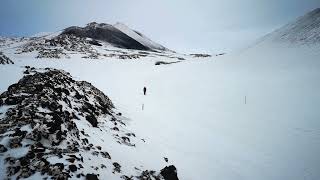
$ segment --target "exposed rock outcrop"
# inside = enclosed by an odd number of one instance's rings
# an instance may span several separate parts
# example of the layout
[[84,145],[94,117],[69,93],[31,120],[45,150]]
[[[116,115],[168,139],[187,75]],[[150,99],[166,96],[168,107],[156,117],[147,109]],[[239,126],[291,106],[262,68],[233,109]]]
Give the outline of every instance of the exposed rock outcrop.
[[[0,115],[0,157],[2,164],[6,171],[5,176],[9,178],[27,178],[37,174],[45,178],[51,177],[54,179],[66,179],[73,177],[91,179],[103,179],[98,173],[102,171],[108,171],[125,179],[144,179],[148,178],[161,179],[166,179],[172,175],[172,168],[165,170],[165,173],[148,170],[133,170],[137,172],[134,175],[123,170],[124,164],[114,160],[112,154],[106,150],[110,141],[103,144],[104,140],[97,133],[106,137],[120,146],[126,146],[131,148],[135,148],[135,142],[142,141],[136,135],[125,128],[126,124],[121,113],[115,111],[114,106],[110,99],[102,92],[91,84],[84,81],[76,81],[65,71],[53,69],[37,69],[26,66],[25,75],[19,82],[8,87],[7,91],[3,92],[0,96],[0,108],[7,110]],[[101,144],[96,144],[99,139]]]
[[155,62],[155,65],[166,65],[182,62],[180,61],[166,62],[164,62],[166,61],[159,61]]
[[[106,121],[112,119],[116,122],[121,122],[114,118],[112,109],[114,106],[109,98],[96,88],[89,83],[84,81],[74,81],[69,74],[63,71],[52,69],[42,70],[45,72],[38,72],[28,66],[25,74],[31,74],[25,76],[17,83],[10,86],[7,91],[0,95],[1,106],[7,106],[8,108],[4,118],[1,119],[0,136],[0,142],[6,142],[0,145],[1,153],[5,153],[5,163],[8,177],[15,175],[21,178],[25,178],[30,176],[37,172],[57,178],[65,179],[77,173],[79,163],[83,162],[81,152],[90,152],[95,153],[102,158],[106,157],[106,153],[110,159],[109,153],[98,150],[87,140],[85,131],[78,128],[77,123],[87,121],[88,126],[94,128],[99,128],[99,117],[110,117],[103,120]],[[70,162],[69,165],[58,163],[50,163],[50,157],[56,157]],[[10,151],[26,151],[17,157],[13,156]],[[120,138],[116,138],[121,143],[126,143]]]
[[1,52],[0,53],[0,64],[14,64],[14,62],[8,57]]
[[68,35],[64,34],[66,35],[61,35],[54,37],[50,39],[42,38],[35,39],[31,41],[23,46],[22,46],[18,52],[18,54],[31,52],[36,51],[38,51],[38,56],[35,58],[53,58],[57,59],[62,58],[69,58],[67,51],[68,52],[74,52],[93,55],[97,54],[97,52],[92,48],[92,44],[90,40],[72,35]]
[[211,55],[207,54],[190,54],[192,57],[197,58],[204,58],[211,57]]
[[171,165],[170,166],[166,166],[166,167],[162,169],[160,174],[164,177],[165,180],[178,180],[177,171],[175,166]]

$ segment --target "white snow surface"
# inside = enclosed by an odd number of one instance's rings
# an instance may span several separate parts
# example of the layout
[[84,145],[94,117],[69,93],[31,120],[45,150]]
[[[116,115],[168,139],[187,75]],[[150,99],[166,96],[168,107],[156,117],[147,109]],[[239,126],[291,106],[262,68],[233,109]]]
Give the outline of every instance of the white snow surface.
[[[304,46],[289,47],[281,44],[265,44],[249,49],[241,54],[234,54],[204,59],[190,59],[177,64],[154,66],[154,62],[160,60],[166,60],[166,57],[149,57],[131,61],[112,59],[94,60],[82,59],[80,55],[75,55],[68,59],[34,59],[34,56],[27,54],[20,55],[8,50],[4,51],[16,64],[0,66],[0,92],[5,91],[8,86],[18,81],[22,76],[23,66],[28,65],[36,67],[52,67],[68,71],[78,80],[85,80],[91,83],[105,93],[114,103],[118,110],[130,119],[128,129],[146,140],[146,145],[141,144],[136,148],[129,148],[118,145],[109,137],[105,137],[105,144],[97,138],[97,142],[110,151],[113,159],[123,164],[127,163],[129,167],[123,167],[124,171],[130,171],[129,166],[136,164],[143,164],[145,168],[158,170],[164,166],[165,162],[159,164],[163,156],[169,157],[169,164],[173,164],[177,167],[179,179],[186,180],[219,179],[224,180],[281,180],[285,179],[296,180],[306,179],[311,180],[316,180],[320,179],[320,116],[319,108],[320,104],[320,52]],[[102,177],[110,179],[120,178],[105,170]],[[142,95],[143,86],[147,86],[147,96]],[[102,136],[97,130],[97,136]]]

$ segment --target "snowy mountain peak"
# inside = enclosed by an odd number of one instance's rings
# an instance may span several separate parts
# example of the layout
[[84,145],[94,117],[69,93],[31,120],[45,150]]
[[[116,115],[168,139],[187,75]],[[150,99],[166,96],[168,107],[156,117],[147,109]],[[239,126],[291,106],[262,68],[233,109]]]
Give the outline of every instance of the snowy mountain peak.
[[98,40],[109,43],[117,47],[128,49],[144,50],[153,51],[169,51],[168,49],[154,42],[145,36],[138,32],[131,29],[122,23],[118,23],[114,25],[107,24],[105,23],[101,23],[91,22],[84,27],[80,27],[74,26],[67,28],[61,34],[74,35],[83,38],[91,38],[95,40]]
[[293,44],[304,44],[313,45],[320,44],[320,8],[318,8],[300,17],[295,21],[286,25],[283,27],[277,30],[265,37],[265,39],[270,41],[270,40],[274,42],[287,42]]
[[125,59],[138,59],[148,57],[155,57],[159,56],[163,57],[167,57],[173,61],[180,60],[178,61],[185,60],[184,55],[176,53],[152,41],[140,33],[131,29],[125,25],[120,23],[114,25],[92,22],[83,27],[72,26],[61,31],[50,33],[42,34],[30,37],[12,38],[0,37],[0,51],[5,50],[7,55],[7,50],[11,49],[16,54],[22,55],[24,54],[33,52],[32,55],[36,58],[47,58],[54,59],[71,58],[79,55],[83,58],[88,59],[106,59],[110,58]]
[[127,35],[139,42],[141,44],[145,46],[151,48],[149,49],[154,49],[164,51],[168,51],[168,49],[163,46],[159,44],[154,42],[147,37],[145,36],[141,33],[131,29],[123,23],[118,22],[113,26],[116,28]]

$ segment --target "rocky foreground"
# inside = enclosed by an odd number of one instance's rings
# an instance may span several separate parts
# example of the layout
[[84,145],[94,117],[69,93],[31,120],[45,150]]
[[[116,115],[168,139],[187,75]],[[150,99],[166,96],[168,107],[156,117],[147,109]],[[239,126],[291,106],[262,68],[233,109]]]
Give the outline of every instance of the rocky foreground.
[[107,136],[123,146],[127,146],[135,148],[135,142],[144,140],[136,137],[134,133],[127,130],[124,118],[119,112],[115,112],[114,106],[110,99],[102,92],[89,83],[84,81],[76,81],[65,71],[53,69],[38,69],[26,67],[25,75],[19,82],[8,87],[8,90],[0,95],[0,111],[0,123],[0,162],[5,169],[6,175],[8,179],[33,178],[37,177],[57,179],[81,178],[84,179],[105,179],[98,174],[101,170],[116,174],[123,179],[160,179],[173,180],[178,179],[176,168],[172,165],[166,167],[159,171],[149,170],[134,168],[135,174],[129,174],[121,169],[122,165],[112,158],[112,154],[108,152],[103,145],[95,143],[92,132],[97,131]]

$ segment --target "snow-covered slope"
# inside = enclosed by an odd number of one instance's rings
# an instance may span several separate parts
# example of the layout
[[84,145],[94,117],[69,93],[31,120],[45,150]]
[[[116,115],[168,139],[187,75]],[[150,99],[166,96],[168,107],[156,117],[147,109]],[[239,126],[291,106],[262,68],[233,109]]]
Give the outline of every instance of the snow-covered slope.
[[[136,138],[132,138],[137,147],[125,146],[115,141],[115,137],[110,135],[113,131],[102,131],[86,126],[85,130],[89,130],[91,137],[102,137],[89,139],[95,144],[99,145],[111,155],[112,162],[117,161],[121,167],[121,174],[113,171],[118,166],[108,160],[106,169],[95,170],[92,168],[76,170],[85,173],[99,172],[101,177],[112,179],[119,179],[121,175],[132,175],[136,177],[145,169],[156,170],[156,176],[165,165],[174,164],[180,179],[193,180],[213,179],[226,180],[299,180],[303,179],[314,180],[320,179],[320,140],[320,115],[319,111],[320,103],[320,52],[309,47],[317,47],[317,43],[311,43],[306,46],[288,41],[265,41],[239,54],[230,54],[223,56],[205,58],[201,61],[197,58],[188,58],[188,60],[155,67],[156,61],[171,61],[170,56],[152,55],[141,57],[139,61],[121,61],[115,56],[109,56],[99,60],[88,60],[81,58],[83,54],[74,50],[69,58],[61,57],[62,61],[45,58],[40,62],[32,53],[17,54],[14,48],[1,50],[16,63],[0,67],[0,92],[6,91],[10,85],[17,82],[23,76],[24,66],[29,65],[40,69],[48,67],[64,70],[71,73],[75,81],[83,80],[89,82],[108,96],[116,107],[115,111],[122,113],[121,117],[126,117],[126,125],[123,130],[135,133]],[[88,153],[88,159],[95,167],[105,160]],[[147,95],[143,96],[142,88],[147,86]],[[6,106],[2,106],[0,112],[8,112]],[[16,155],[16,151],[9,151],[10,156]],[[70,162],[64,162],[65,166],[69,168]],[[77,40],[86,44],[86,39]],[[5,171],[4,166],[0,166],[0,171]],[[120,50],[113,48],[112,53]],[[0,154],[2,162],[5,157]],[[83,119],[82,123],[90,124]],[[61,42],[57,40],[52,43]]]
[[318,8],[300,17],[296,20],[269,34],[260,40],[263,42],[267,42],[268,43],[272,42],[277,43],[288,43],[292,45],[296,44],[297,45],[309,45],[313,46],[315,45],[320,46],[320,8]]
[[122,23],[117,23],[113,26],[118,29],[124,33],[137,41],[146,47],[147,47],[154,50],[168,51],[170,50],[166,48],[159,44],[154,42],[142,34],[138,32],[131,29],[124,24]]
[[[104,148],[112,156],[112,160],[121,164],[122,173],[132,174],[132,167],[141,165],[146,169],[161,170],[166,164],[162,157],[167,157],[170,164],[176,165],[179,179],[194,180],[210,179],[233,180],[281,180],[285,179],[298,180],[304,179],[315,180],[320,179],[319,168],[320,135],[319,112],[320,100],[319,71],[320,67],[319,54],[302,48],[284,48],[264,49],[239,55],[229,55],[205,59],[201,61],[195,59],[165,66],[155,66],[154,62],[158,60],[165,60],[165,57],[159,58],[146,57],[139,61],[120,61],[116,59],[89,61],[76,56],[62,61],[51,60],[41,61],[25,55],[6,53],[10,58],[15,60],[15,65],[7,65],[0,68],[0,92],[6,91],[7,87],[20,79],[24,70],[21,66],[29,65],[41,68],[52,67],[70,72],[76,80],[84,80],[90,82],[107,95],[123,116],[129,118],[126,128],[145,140],[135,148],[118,145],[112,138],[98,131],[94,131],[98,136],[110,138],[104,142],[100,141],[94,142]],[[112,175],[112,166],[103,170],[101,174],[111,179],[118,179],[118,174]],[[143,86],[147,86],[147,96],[143,96],[142,91]]]

